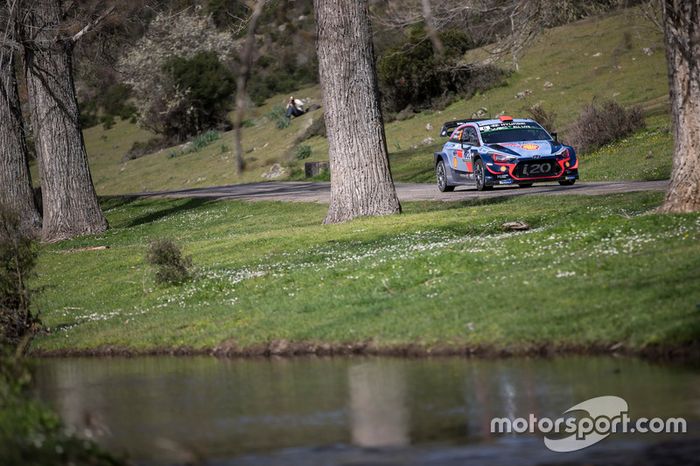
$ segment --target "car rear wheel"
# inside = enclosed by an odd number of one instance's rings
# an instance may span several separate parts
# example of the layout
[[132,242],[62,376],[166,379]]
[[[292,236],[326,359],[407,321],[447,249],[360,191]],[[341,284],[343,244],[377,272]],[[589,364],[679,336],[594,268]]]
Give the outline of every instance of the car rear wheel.
[[486,185],[485,178],[485,169],[483,163],[481,159],[476,159],[474,166],[474,175],[476,183],[476,187],[478,191],[483,191],[492,189],[492,186]]
[[563,180],[558,183],[562,186],[571,186],[575,184],[575,180]]
[[440,192],[450,192],[454,191],[455,186],[450,185],[448,184],[446,168],[444,163],[441,159],[436,166],[436,173],[437,185]]

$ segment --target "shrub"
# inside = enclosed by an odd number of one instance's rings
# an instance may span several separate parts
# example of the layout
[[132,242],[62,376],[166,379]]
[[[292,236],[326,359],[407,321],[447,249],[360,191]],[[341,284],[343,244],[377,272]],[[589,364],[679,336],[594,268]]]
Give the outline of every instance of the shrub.
[[297,160],[302,160],[307,158],[311,156],[312,152],[312,150],[310,146],[306,145],[301,145],[297,147],[295,155]]
[[137,141],[133,143],[131,149],[124,155],[123,160],[133,160],[155,152],[170,146],[170,144],[167,139],[160,137],[152,138],[144,142]]
[[641,108],[637,107],[626,109],[614,101],[606,101],[599,105],[591,104],[586,106],[568,133],[570,143],[580,152],[588,152],[627,136],[646,126]]
[[227,125],[227,115],[230,108],[231,98],[236,89],[234,76],[219,60],[215,52],[201,52],[191,58],[174,57],[166,62],[163,69],[172,84],[169,88],[170,103],[161,115],[160,128],[167,137],[183,140],[189,136],[193,136],[209,129]]
[[18,216],[0,204],[0,343],[8,343],[14,346],[19,345],[26,336],[30,335],[39,323],[38,317],[31,310],[32,293],[28,283],[34,275],[37,253],[34,240],[22,230]]
[[270,121],[274,122],[278,129],[282,129],[287,128],[290,124],[290,119],[286,116],[286,112],[283,106],[278,105],[274,106],[267,116]]
[[548,111],[540,104],[534,104],[526,109],[526,111],[530,117],[542,125],[547,131],[551,132],[556,131],[555,120],[556,122],[556,113]]
[[378,61],[378,75],[383,104],[387,112],[399,112],[410,105],[414,108],[430,107],[436,104],[446,105],[458,95],[469,96],[478,91],[487,89],[501,83],[505,76],[504,72],[493,66],[460,66],[458,63],[464,53],[474,45],[466,35],[459,31],[449,30],[441,34],[445,49],[444,56],[439,56],[434,53],[431,42],[427,40],[422,28],[412,31],[403,45],[388,50]]
[[190,256],[185,257],[179,247],[174,241],[167,239],[158,239],[150,243],[146,257],[146,262],[155,268],[155,278],[157,283],[164,284],[180,284],[190,279],[191,275],[192,260]]

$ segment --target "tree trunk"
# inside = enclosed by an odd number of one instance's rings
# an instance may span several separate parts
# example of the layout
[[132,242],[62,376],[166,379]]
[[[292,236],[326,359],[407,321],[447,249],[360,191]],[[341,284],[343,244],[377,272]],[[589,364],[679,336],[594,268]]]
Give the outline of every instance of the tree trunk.
[[421,0],[422,12],[425,24],[425,31],[431,42],[436,55],[440,56],[444,55],[444,46],[439,36],[439,34],[435,25],[435,21],[432,12],[431,0]]
[[390,171],[384,128],[379,101],[371,30],[367,0],[348,1],[344,0],[314,0],[317,24],[319,69],[329,146],[329,154],[331,173],[331,200],[325,223],[337,223],[361,216],[382,215],[399,213],[401,209]]
[[82,235],[100,233],[108,228],[107,222],[101,211],[92,181],[82,134],[72,72],[72,39],[60,37],[61,6],[59,0],[35,0],[28,5],[25,57],[25,61],[31,116],[35,138],[37,154],[42,177],[43,219],[42,238],[46,241],[58,241]]
[[41,218],[37,209],[34,199],[28,161],[28,153],[25,138],[23,120],[17,87],[14,52],[8,47],[1,47],[0,52],[0,202],[18,215],[22,229],[32,236],[38,235],[41,229]]
[[261,17],[266,0],[256,0],[253,10],[249,19],[247,31],[243,49],[240,56],[238,75],[236,81],[236,91],[234,121],[234,129],[236,164],[236,173],[241,174],[245,168],[245,164],[243,156],[242,133],[242,125],[247,103],[247,84],[249,80],[254,59],[255,39],[255,33],[260,16]]
[[665,40],[669,79],[674,136],[675,141],[671,182],[665,201],[660,210],[664,212],[692,212],[700,210],[700,0],[665,0],[663,5],[664,15]]

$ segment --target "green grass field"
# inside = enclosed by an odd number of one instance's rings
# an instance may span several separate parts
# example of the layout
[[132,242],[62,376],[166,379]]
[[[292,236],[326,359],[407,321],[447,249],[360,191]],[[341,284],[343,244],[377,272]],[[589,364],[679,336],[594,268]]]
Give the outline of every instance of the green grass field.
[[[662,199],[657,192],[624,195],[502,198],[465,203],[407,203],[404,215],[359,220],[329,227],[321,224],[327,207],[315,204],[189,200],[110,200],[103,205],[113,228],[104,234],[42,247],[37,285],[44,289],[36,304],[50,333],[36,337],[33,349],[41,351],[117,347],[140,351],[174,347],[211,348],[229,340],[244,348],[279,340],[334,343],[371,341],[379,347],[402,344],[489,346],[499,348],[522,348],[531,345],[620,345],[634,349],[652,345],[682,345],[700,337],[700,241],[700,215],[657,215],[652,212]],[[180,287],[157,286],[143,257],[149,240],[165,237],[177,239],[197,265],[196,279]],[[526,220],[533,229],[518,233],[502,231],[504,221]],[[83,250],[93,246],[109,246],[107,250]]]
[[[443,121],[467,117],[482,107],[491,115],[504,112],[517,116],[526,116],[525,109],[536,102],[557,114],[557,129],[563,134],[584,105],[595,99],[614,99],[625,105],[639,104],[647,111],[649,129],[582,160],[581,175],[583,180],[668,178],[670,171],[672,139],[668,130],[668,90],[662,35],[635,9],[626,9],[601,18],[592,18],[546,31],[524,54],[520,62],[520,71],[511,75],[505,85],[464,100],[458,100],[442,111],[425,111],[407,120],[386,124],[386,131],[394,176],[397,181],[432,182],[432,152],[441,146],[437,131]],[[288,166],[288,178],[300,179],[302,162],[293,157],[294,141],[311,121],[322,117],[321,109],[293,121],[289,127],[279,131],[267,116],[275,105],[283,105],[288,95],[280,95],[273,98],[249,115],[255,125],[244,130],[244,146],[248,168],[241,177],[234,174],[233,133],[224,133],[220,140],[198,152],[171,158],[172,148],[132,161],[123,161],[123,157],[135,141],[144,141],[154,136],[127,122],[118,122],[110,131],[98,126],[84,131],[97,192],[102,195],[259,181],[275,162]],[[327,139],[315,137],[305,142],[313,149],[308,161],[327,160]],[[320,103],[320,88],[313,87],[297,90],[293,95]],[[516,94],[528,91],[529,96],[517,100]],[[643,48],[651,49],[651,56],[644,53]],[[468,55],[480,55],[478,50]]]

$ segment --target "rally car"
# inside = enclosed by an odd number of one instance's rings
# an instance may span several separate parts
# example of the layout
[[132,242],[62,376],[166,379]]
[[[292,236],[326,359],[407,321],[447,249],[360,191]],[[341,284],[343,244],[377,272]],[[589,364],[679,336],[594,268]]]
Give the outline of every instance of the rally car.
[[449,192],[459,185],[473,185],[480,191],[491,189],[496,185],[518,185],[522,187],[528,187],[537,182],[555,181],[564,186],[573,185],[578,178],[578,162],[575,151],[571,146],[563,145],[557,140],[556,133],[549,133],[535,121],[530,119],[517,119],[507,116],[502,116],[497,119],[471,119],[446,122],[441,129],[441,136],[450,136],[441,151],[433,154],[438,188],[442,192]]

